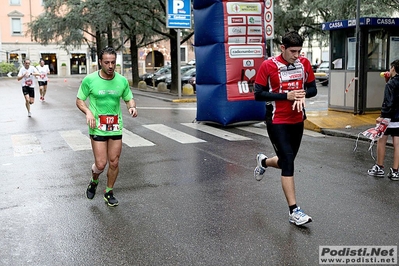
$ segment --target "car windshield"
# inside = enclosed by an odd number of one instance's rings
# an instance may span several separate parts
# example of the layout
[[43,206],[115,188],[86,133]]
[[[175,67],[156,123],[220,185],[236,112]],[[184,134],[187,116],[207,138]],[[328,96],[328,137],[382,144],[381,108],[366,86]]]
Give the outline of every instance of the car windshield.
[[185,66],[181,67],[181,74],[183,74],[192,69],[196,69],[195,68],[194,66]]
[[319,65],[318,69],[329,69],[329,62],[323,62]]
[[188,69],[184,74],[184,76],[191,76],[196,73],[196,68],[190,68],[192,69]]
[[165,66],[161,68],[155,72],[155,75],[160,75],[170,72],[170,66]]

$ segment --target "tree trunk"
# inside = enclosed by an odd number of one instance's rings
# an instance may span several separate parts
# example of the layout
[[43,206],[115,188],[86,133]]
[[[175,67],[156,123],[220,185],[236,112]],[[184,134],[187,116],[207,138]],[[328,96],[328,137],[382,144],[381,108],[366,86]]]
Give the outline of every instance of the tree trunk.
[[180,71],[178,68],[178,61],[176,61],[181,59],[177,57],[179,56],[176,54],[178,53],[177,46],[177,31],[173,29],[169,30],[171,36],[170,41],[170,46],[171,66],[171,74],[172,80],[171,87],[170,91],[174,93],[178,93],[178,71]]
[[101,65],[99,63],[99,59],[100,59],[99,55],[101,50],[102,50],[101,43],[101,34],[99,30],[96,30],[96,45],[97,61],[98,69],[101,69]]
[[129,36],[130,40],[130,47],[131,59],[132,77],[133,87],[138,87],[139,77],[138,55],[137,38],[135,34],[131,34],[133,35]]

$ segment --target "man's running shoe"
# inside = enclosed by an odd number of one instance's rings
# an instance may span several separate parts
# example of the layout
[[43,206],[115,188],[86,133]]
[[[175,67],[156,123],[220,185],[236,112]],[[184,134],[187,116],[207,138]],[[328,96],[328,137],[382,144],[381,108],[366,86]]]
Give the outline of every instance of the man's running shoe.
[[31,117],[31,112],[28,112],[28,117]]
[[390,171],[387,176],[387,177],[393,181],[399,181],[399,174],[397,170],[396,172],[391,168],[390,167]]
[[104,198],[105,202],[109,205],[108,206],[114,207],[112,206],[117,206],[119,204],[117,199],[114,197],[113,192],[112,190],[110,191],[109,192],[104,194]]
[[385,173],[384,172],[384,168],[379,166],[376,163],[372,168],[368,170],[368,175],[372,176],[381,177],[383,178]]
[[263,160],[269,158],[260,152],[256,157],[257,166],[256,167],[254,170],[254,176],[257,181],[261,181],[263,179],[263,175],[265,172],[265,170],[266,168],[262,166],[262,162]]
[[95,195],[97,186],[97,185],[99,185],[94,182],[90,182],[90,183],[87,188],[86,193],[87,198],[89,199],[93,199]]
[[304,213],[300,208],[301,207],[298,207],[293,210],[292,214],[289,214],[289,222],[294,224],[298,226],[301,225],[303,225],[307,223],[312,222],[312,218]]

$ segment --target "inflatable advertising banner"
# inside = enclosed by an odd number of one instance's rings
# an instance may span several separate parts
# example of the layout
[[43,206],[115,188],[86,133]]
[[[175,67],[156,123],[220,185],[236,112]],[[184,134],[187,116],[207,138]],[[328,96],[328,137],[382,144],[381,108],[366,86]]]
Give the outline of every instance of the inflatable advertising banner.
[[197,121],[212,122],[225,126],[237,123],[264,121],[265,117],[265,103],[254,101],[254,83],[257,70],[265,59],[264,14],[265,9],[264,1],[254,0],[241,1],[211,0],[194,0],[194,17],[196,65]]

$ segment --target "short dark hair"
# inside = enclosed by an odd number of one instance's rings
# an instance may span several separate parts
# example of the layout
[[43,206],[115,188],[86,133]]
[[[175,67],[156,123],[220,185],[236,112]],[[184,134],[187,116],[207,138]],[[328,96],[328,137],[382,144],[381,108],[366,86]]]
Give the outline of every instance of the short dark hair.
[[101,50],[99,55],[99,59],[102,60],[103,56],[103,54],[110,54],[115,55],[116,58],[117,54],[114,48],[112,47],[105,47],[105,48]]
[[396,60],[393,61],[393,63],[392,61],[390,65],[392,66],[390,67],[394,67],[396,73],[397,72],[399,75],[399,59]]
[[282,38],[282,45],[286,46],[285,47],[285,48],[294,47],[302,47],[303,45],[304,40],[303,39],[297,32],[293,31],[286,33]]

